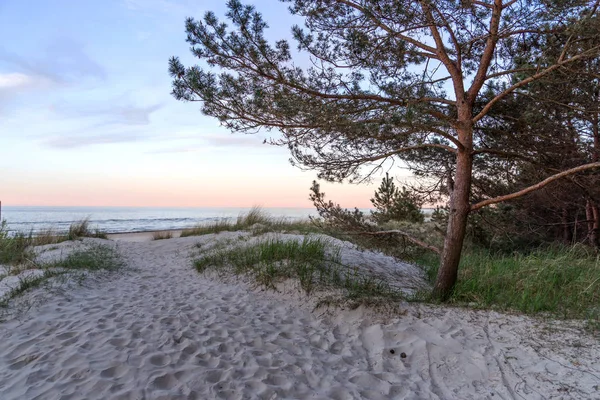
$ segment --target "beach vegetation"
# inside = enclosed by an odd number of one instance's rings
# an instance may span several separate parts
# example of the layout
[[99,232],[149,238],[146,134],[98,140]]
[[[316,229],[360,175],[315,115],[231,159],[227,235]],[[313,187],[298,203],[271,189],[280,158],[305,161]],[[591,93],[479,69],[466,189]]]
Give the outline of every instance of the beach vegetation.
[[[461,261],[460,278],[454,291],[449,299],[450,303],[478,308],[516,311],[528,314],[546,314],[562,318],[587,320],[592,324],[600,324],[600,256],[589,247],[581,245],[574,246],[555,245],[541,247],[525,253],[506,254],[489,252],[483,249],[468,249]],[[418,260],[428,269],[430,279],[435,276],[437,265],[435,257]]]
[[0,221],[0,264],[12,265],[16,265],[30,262],[33,258],[32,251],[32,247],[37,246],[51,244],[57,244],[66,241],[80,239],[86,237],[107,238],[106,234],[99,230],[91,230],[89,224],[89,219],[85,219],[71,224],[67,232],[60,232],[52,228],[48,228],[36,233],[33,230],[28,233],[20,232],[10,232],[6,221]]
[[252,231],[256,236],[268,232],[282,232],[311,233],[319,231],[319,228],[308,220],[291,220],[283,217],[279,218],[273,217],[269,215],[260,207],[255,206],[246,213],[241,213],[235,220],[224,218],[208,223],[202,224],[182,230],[181,237],[192,236],[197,236],[209,234],[214,234],[226,231],[230,232],[241,231]]
[[90,224],[89,218],[85,218],[81,220],[73,223],[70,226],[66,236],[68,240],[74,240],[86,237],[91,237],[98,238],[107,239],[107,235],[103,232],[98,229],[91,229]]
[[[42,273],[23,277],[15,287],[0,299],[0,307],[7,307],[12,299],[27,291],[41,286],[51,278],[57,278],[59,277],[70,278],[81,276],[76,274],[88,271],[92,272],[105,271],[114,271],[124,266],[124,262],[120,256],[114,248],[106,245],[90,244],[84,248],[75,250],[71,252],[65,257],[52,262],[42,263],[35,262],[33,257],[29,260],[30,264],[26,268],[34,268],[42,271]],[[12,268],[11,273],[18,275],[24,268]]]
[[301,288],[307,295],[331,290],[339,291],[342,298],[355,302],[372,301],[379,299],[402,299],[402,293],[379,277],[366,275],[357,267],[341,264],[340,248],[332,244],[326,238],[307,236],[300,240],[275,238],[258,239],[255,243],[219,249],[204,253],[194,261],[194,265],[200,273],[212,269],[252,277],[257,283],[267,288],[276,289],[277,284],[288,279],[298,280]]
[[152,240],[160,240],[169,239],[173,238],[173,233],[170,231],[157,231],[153,232]]

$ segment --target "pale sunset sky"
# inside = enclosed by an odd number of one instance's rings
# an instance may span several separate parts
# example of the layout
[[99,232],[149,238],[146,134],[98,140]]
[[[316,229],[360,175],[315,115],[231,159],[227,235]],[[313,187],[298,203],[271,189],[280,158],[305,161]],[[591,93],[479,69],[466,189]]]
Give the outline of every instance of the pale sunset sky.
[[[168,74],[168,59],[175,54],[187,65],[196,63],[185,40],[184,22],[187,16],[199,18],[210,9],[223,18],[226,0],[106,0],[102,1],[48,0],[0,0],[0,108],[0,199],[3,205],[44,205],[245,207],[255,205],[270,207],[312,207],[307,197],[315,172],[304,172],[289,165],[287,149],[263,145],[264,135],[232,135],[215,120],[200,113],[198,104],[178,102],[170,95],[171,79]],[[287,5],[276,0],[255,0],[244,3],[254,4],[269,24],[268,36],[272,39],[289,38],[292,25],[303,22],[287,13]],[[377,181],[371,185],[323,184],[327,197],[347,207],[368,207]],[[400,178],[409,174],[395,167],[390,173]]]

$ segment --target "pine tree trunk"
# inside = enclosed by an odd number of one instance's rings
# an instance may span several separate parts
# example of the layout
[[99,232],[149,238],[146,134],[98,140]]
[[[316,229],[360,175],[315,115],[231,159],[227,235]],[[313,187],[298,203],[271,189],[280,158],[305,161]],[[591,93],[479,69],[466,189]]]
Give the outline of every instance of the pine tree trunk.
[[472,155],[470,149],[459,150],[457,157],[455,178],[453,190],[451,194],[449,208],[449,217],[440,266],[434,287],[434,295],[442,300],[447,298],[451,294],[457,279],[458,269],[466,230],[467,220],[470,210],[470,205],[469,200],[472,175]]
[[[597,248],[600,248],[600,212],[597,203],[588,198],[586,206],[586,212],[588,221],[592,220],[589,227],[589,237],[590,245]],[[593,125],[592,129],[594,142],[592,161],[597,162],[600,158],[600,128],[599,113],[594,113],[592,121]]]
[[564,244],[569,245],[572,243],[572,228],[569,222],[569,216],[568,209],[565,207],[562,208],[561,218],[562,230],[563,228],[562,236],[562,240]]
[[599,212],[598,207],[592,200],[588,199],[586,203],[586,218],[588,222],[588,236],[589,244],[594,247],[600,247],[599,234],[600,229]]

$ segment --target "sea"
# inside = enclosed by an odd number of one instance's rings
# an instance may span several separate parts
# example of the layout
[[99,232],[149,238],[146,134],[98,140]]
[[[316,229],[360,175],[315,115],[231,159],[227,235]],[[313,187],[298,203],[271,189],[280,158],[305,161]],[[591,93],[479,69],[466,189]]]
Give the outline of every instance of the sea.
[[[170,208],[138,207],[64,207],[32,206],[2,206],[1,210],[0,219],[6,220],[9,232],[36,232],[51,228],[57,231],[66,231],[73,222],[89,219],[91,229],[98,229],[106,233],[129,232],[137,232],[161,230],[181,229],[225,219],[235,219],[240,215],[248,212],[251,208]],[[316,209],[306,208],[262,208],[264,212],[272,217],[293,220],[306,219],[310,216],[316,216]]]

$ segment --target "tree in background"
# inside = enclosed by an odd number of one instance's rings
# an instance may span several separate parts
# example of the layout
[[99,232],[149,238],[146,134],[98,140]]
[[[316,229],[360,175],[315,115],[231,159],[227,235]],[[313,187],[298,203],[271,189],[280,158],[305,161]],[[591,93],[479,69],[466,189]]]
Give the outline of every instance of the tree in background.
[[422,223],[424,219],[419,202],[416,198],[404,185],[401,190],[396,186],[393,180],[387,172],[380,185],[371,201],[376,210],[372,212],[373,218],[379,223],[383,223],[391,220],[400,221],[405,221],[417,223]]
[[[600,162],[586,162],[570,168],[549,172],[532,185],[518,188],[512,193],[488,196],[473,185],[474,180],[503,179],[488,175],[496,160],[515,159],[521,156],[510,147],[494,147],[474,134],[492,109],[532,83],[579,61],[599,58],[598,34],[591,37],[587,46],[567,40],[559,53],[536,47],[550,34],[572,36],[572,32],[581,31],[597,13],[598,0],[561,2],[504,0],[452,1],[408,0],[288,0],[291,12],[304,18],[307,31],[297,26],[292,29],[299,51],[310,56],[311,66],[303,69],[293,62],[291,46],[285,39],[270,43],[265,37],[266,23],[254,7],[242,5],[239,0],[229,0],[227,17],[233,25],[232,30],[209,11],[201,21],[192,19],[186,21],[187,39],[193,54],[209,66],[206,70],[196,66],[186,68],[175,56],[170,61],[170,73],[173,78],[173,95],[180,100],[202,102],[202,113],[216,118],[231,131],[251,133],[261,129],[275,129],[280,133],[269,142],[289,147],[294,165],[318,171],[320,178],[332,181],[368,179],[386,160],[398,158],[422,167],[424,175],[436,170],[445,171],[445,179],[437,185],[449,196],[448,222],[434,294],[445,299],[451,292],[456,280],[469,214],[484,207],[523,196],[564,177],[600,166]],[[515,67],[514,59],[530,55],[532,46],[540,53],[530,64]],[[553,139],[539,135],[540,143]],[[509,138],[513,132],[499,132]]]

